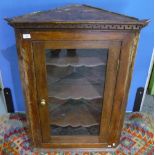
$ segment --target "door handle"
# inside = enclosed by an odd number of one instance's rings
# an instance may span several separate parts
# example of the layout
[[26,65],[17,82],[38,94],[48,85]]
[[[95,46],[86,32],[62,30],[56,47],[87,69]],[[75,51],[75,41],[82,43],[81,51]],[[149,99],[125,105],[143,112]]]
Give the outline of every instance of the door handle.
[[47,105],[46,104],[46,100],[45,99],[41,99],[40,105],[41,104],[43,106]]

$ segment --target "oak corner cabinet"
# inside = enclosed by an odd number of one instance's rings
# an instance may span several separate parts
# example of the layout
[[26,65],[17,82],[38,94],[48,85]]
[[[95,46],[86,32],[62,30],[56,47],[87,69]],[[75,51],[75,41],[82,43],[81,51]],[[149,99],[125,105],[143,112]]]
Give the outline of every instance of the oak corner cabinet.
[[118,14],[90,6],[84,5],[73,5],[42,12],[35,12],[25,15],[6,19],[9,24],[14,28],[16,36],[16,41],[18,53],[23,89],[26,101],[26,109],[29,129],[29,133],[34,148],[112,148],[118,145],[122,129],[128,93],[139,34],[140,30],[149,23],[147,20],[140,20],[136,18]]

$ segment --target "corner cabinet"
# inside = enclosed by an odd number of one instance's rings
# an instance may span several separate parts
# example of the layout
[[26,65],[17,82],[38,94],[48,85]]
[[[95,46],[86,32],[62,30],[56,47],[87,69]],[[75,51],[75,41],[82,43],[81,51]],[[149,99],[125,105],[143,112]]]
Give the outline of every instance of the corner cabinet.
[[122,15],[85,5],[73,5],[52,10],[40,12],[36,12],[27,15],[6,19],[11,26],[15,29],[20,68],[22,81],[26,102],[29,131],[33,146],[36,148],[95,148],[116,147],[119,143],[123,122],[133,66],[140,29],[148,24],[147,20],[139,20],[135,18]]

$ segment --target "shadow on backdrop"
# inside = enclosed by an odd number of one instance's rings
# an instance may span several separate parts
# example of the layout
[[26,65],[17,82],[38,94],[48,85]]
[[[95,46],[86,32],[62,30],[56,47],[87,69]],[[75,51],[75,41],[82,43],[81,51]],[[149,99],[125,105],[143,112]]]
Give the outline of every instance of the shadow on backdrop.
[[21,110],[19,111],[24,111],[25,109],[24,104],[24,100],[23,93],[21,93],[22,91],[20,76],[18,62],[18,58],[17,54],[16,45],[13,45],[11,46],[6,49],[1,51],[2,55],[7,60],[9,64],[12,78],[13,85],[12,96],[14,92],[14,98],[16,111]]

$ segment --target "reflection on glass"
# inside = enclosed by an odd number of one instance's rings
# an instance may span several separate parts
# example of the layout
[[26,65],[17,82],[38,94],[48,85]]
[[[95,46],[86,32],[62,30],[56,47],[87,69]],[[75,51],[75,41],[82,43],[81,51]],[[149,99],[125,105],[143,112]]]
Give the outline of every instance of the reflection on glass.
[[99,133],[102,105],[104,86],[105,75],[107,59],[107,49],[46,49],[46,67],[47,73],[48,95],[48,109],[49,107],[51,133],[53,136],[56,135],[98,135]]

